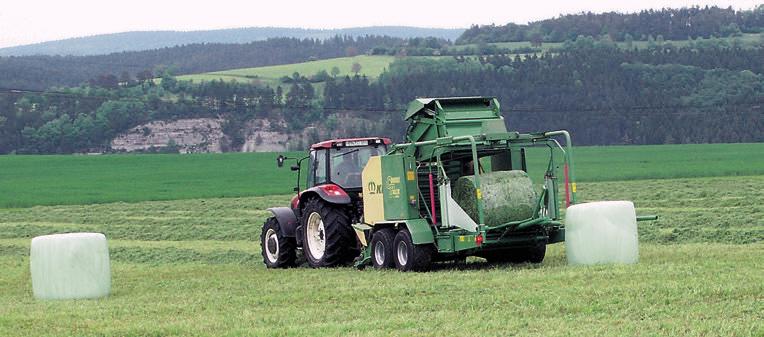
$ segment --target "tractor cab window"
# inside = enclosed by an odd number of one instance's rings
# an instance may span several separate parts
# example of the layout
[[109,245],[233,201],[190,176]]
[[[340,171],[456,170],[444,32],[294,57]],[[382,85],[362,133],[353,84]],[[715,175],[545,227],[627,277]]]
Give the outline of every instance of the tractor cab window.
[[315,186],[327,182],[327,175],[326,154],[327,150],[320,149],[322,150],[317,150],[311,151],[310,156],[310,172],[308,175],[308,187]]
[[330,149],[330,155],[332,162],[332,166],[331,173],[332,177],[331,181],[344,188],[361,188],[361,174],[363,169],[370,157],[375,156],[379,156],[385,152],[382,147],[370,147],[356,147],[336,148]]

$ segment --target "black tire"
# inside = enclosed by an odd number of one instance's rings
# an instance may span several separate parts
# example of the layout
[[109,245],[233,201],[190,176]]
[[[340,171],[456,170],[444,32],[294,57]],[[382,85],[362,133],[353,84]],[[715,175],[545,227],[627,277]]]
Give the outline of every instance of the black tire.
[[286,237],[282,235],[278,221],[275,217],[270,217],[264,222],[261,233],[260,239],[261,249],[261,253],[263,257],[263,261],[268,268],[288,268],[295,266],[296,256],[296,242],[295,238]]
[[486,259],[488,263],[495,264],[522,263],[525,259],[525,255],[523,251],[519,249],[504,249],[500,250],[492,251],[482,254],[481,256]]
[[[359,254],[354,232],[347,213],[343,207],[333,205],[316,198],[312,198],[307,201],[302,213],[301,221],[302,233],[303,254],[310,266],[315,268],[324,267],[331,267],[348,264]],[[309,233],[312,231],[318,233],[319,239],[323,244],[323,254],[315,256],[311,248],[311,242],[316,242],[311,240]],[[309,228],[309,223],[312,217],[318,216],[319,221],[323,222],[323,230],[316,231]]]
[[432,245],[414,245],[411,235],[407,229],[403,229],[398,232],[393,241],[393,253],[396,268],[400,271],[425,271],[430,268],[433,252],[434,254]]
[[536,264],[540,263],[544,260],[545,256],[546,248],[546,243],[540,243],[533,247],[527,248],[525,251],[525,261]]
[[546,246],[544,243],[540,243],[534,246],[521,248],[505,249],[486,253],[482,255],[489,263],[499,264],[510,263],[523,263],[528,262],[536,264],[542,262],[545,256]]
[[393,256],[393,244],[395,233],[392,228],[383,228],[373,233],[371,243],[371,254],[373,266],[378,269],[389,268],[393,268],[395,264]]

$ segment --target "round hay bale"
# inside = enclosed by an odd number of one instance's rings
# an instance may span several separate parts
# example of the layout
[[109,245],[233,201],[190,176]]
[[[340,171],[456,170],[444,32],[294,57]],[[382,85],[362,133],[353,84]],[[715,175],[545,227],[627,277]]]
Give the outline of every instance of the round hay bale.
[[570,265],[585,265],[615,263],[633,264],[638,262],[639,250],[635,208],[631,201],[599,201],[572,205],[566,209],[565,234],[565,241],[566,255]]
[[[484,209],[485,225],[494,226],[513,221],[525,220],[532,217],[536,202],[536,195],[531,181],[526,172],[519,170],[501,171],[485,173],[479,175]],[[474,176],[464,176],[457,179],[453,187],[453,198],[477,224],[478,216],[476,190],[474,182]]]
[[30,256],[30,265],[34,297],[41,299],[74,299],[97,298],[108,296],[111,285],[110,263],[107,242],[105,236],[99,233],[71,233],[40,236],[32,238]]

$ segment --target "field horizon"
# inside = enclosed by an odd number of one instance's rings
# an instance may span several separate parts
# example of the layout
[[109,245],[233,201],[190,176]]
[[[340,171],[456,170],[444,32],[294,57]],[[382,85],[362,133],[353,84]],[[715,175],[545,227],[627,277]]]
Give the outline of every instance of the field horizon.
[[[260,196],[276,194],[290,194],[297,176],[286,168],[278,169],[275,164],[278,153],[253,153],[190,154],[186,155],[156,154],[122,154],[91,156],[77,155],[14,155],[0,156],[0,165],[3,169],[0,181],[0,208],[29,207],[40,205],[58,205],[205,198]],[[622,146],[574,146],[574,159],[577,181],[582,182],[726,176],[752,176],[764,174],[764,143],[741,143],[735,144],[630,145]],[[529,153],[529,169],[544,168],[549,155],[538,151]],[[301,152],[289,152],[293,156],[299,156]]]

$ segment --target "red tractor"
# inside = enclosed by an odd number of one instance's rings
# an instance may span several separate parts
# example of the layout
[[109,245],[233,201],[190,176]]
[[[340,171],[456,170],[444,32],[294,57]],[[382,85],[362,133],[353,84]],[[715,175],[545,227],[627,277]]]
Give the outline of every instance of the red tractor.
[[[337,139],[317,143],[311,146],[308,156],[301,158],[278,157],[277,164],[281,168],[286,160],[295,160],[296,164],[290,168],[298,172],[297,179],[296,195],[292,198],[290,207],[277,207],[267,209],[274,214],[266,220],[262,228],[261,239],[262,255],[267,268],[286,268],[296,265],[297,250],[301,249],[308,264],[312,267],[328,267],[349,264],[361,253],[351,224],[361,222],[363,211],[361,195],[362,188],[361,173],[369,157],[385,154],[391,141],[387,138],[371,137],[369,138]],[[300,191],[300,182],[303,170],[302,163],[308,159],[307,172],[304,178],[307,189]]]

